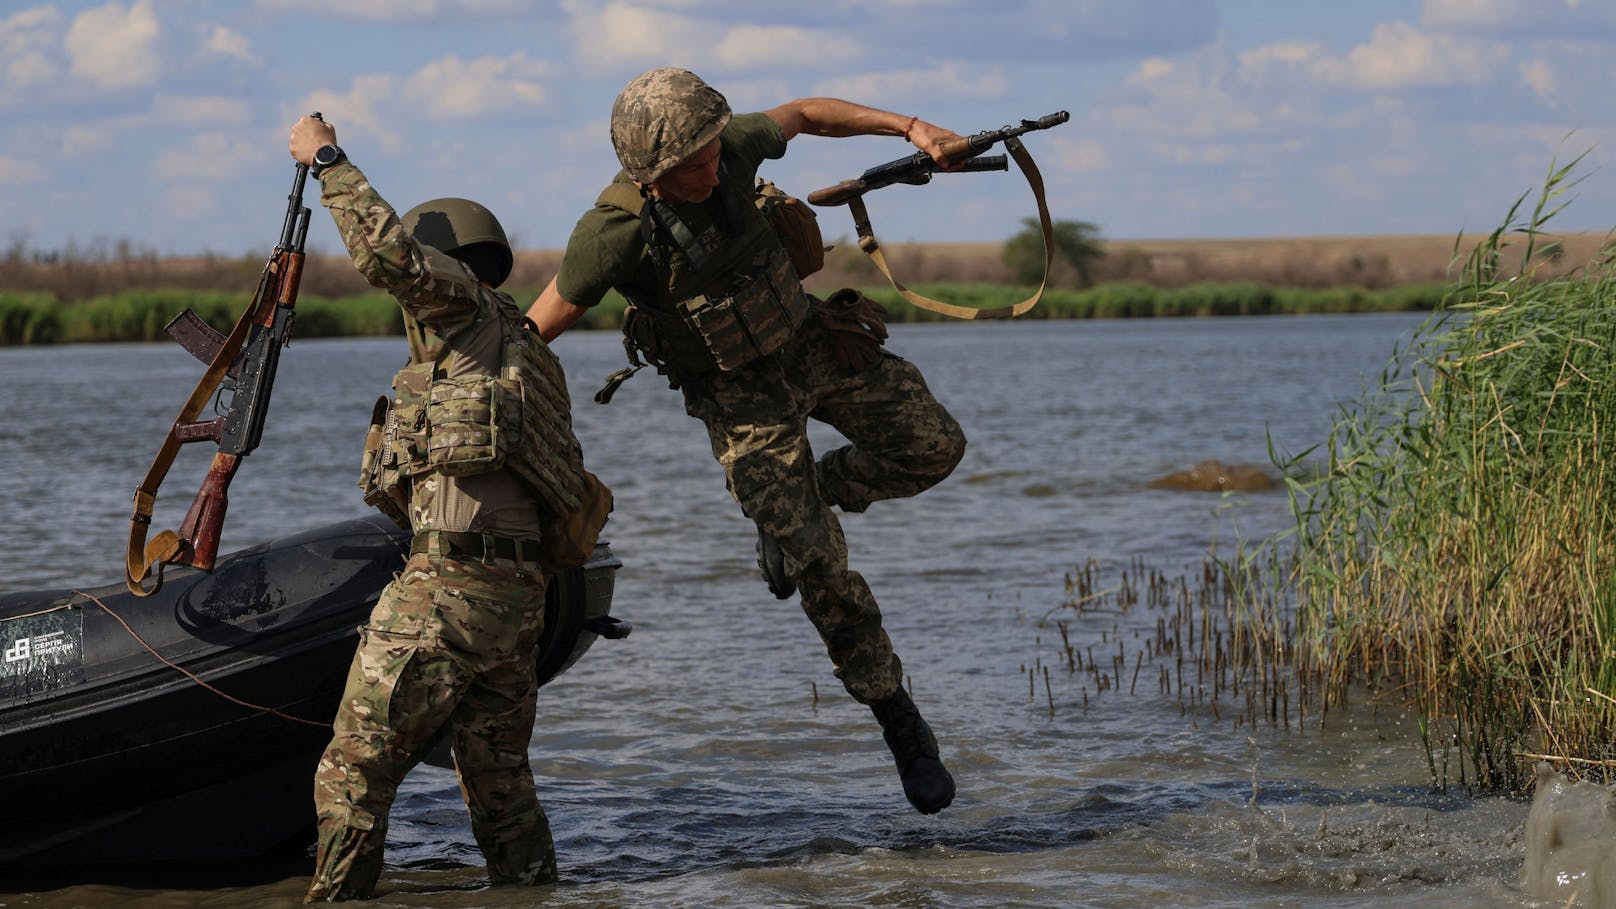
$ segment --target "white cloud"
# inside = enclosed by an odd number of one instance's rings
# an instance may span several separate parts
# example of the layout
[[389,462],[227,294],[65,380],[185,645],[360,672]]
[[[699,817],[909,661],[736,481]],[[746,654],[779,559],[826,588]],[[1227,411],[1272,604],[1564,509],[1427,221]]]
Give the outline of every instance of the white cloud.
[[737,26],[725,32],[713,46],[712,54],[721,69],[732,70],[766,69],[783,66],[791,67],[826,68],[853,61],[863,56],[864,50],[859,42],[849,37],[828,40],[823,31],[781,26]]
[[415,21],[436,15],[444,5],[437,0],[346,0],[340,3],[332,3],[325,0],[258,0],[258,7],[266,11],[335,16],[340,18],[382,22]]
[[1256,130],[1268,120],[1258,109],[1264,102],[1225,45],[1178,60],[1147,58],[1125,81],[1126,90],[1113,101],[1097,105],[1097,119],[1107,127],[1127,134],[1162,135],[1202,138]]
[[197,221],[216,214],[219,208],[217,191],[214,187],[191,184],[182,184],[169,187],[164,194],[164,207],[171,216],[180,221]]
[[1570,38],[1609,40],[1616,36],[1616,5],[1604,0],[1589,2],[1585,0],[1424,0],[1419,21],[1432,28],[1495,35],[1501,38],[1539,37],[1553,35]]
[[1519,71],[1522,81],[1526,84],[1541,98],[1547,100],[1555,95],[1557,85],[1552,66],[1546,61],[1542,59],[1537,59],[1521,65]]
[[1616,98],[1609,88],[1616,79],[1616,57],[1608,46],[1593,42],[1562,40],[1547,40],[1533,43],[1533,56],[1518,66],[1519,81],[1533,93],[1540,111],[1549,111],[1571,123],[1596,124],[1616,122]]
[[577,60],[595,70],[610,70],[633,65],[647,66],[667,64],[692,66],[704,55],[699,50],[710,46],[715,37],[709,24],[683,15],[621,3],[609,3],[603,6],[581,0],[565,0],[562,6],[568,18],[567,29],[573,36]]
[[1313,70],[1327,82],[1360,89],[1385,90],[1463,84],[1479,84],[1494,76],[1508,62],[1509,50],[1505,45],[1423,30],[1404,22],[1388,22],[1376,26],[1369,43],[1355,47],[1342,57],[1320,59]]
[[70,127],[61,135],[61,152],[66,156],[72,157],[109,150],[115,146],[115,134],[114,130],[99,126],[79,124]]
[[346,92],[319,90],[309,93],[289,116],[294,119],[311,111],[319,111],[337,130],[341,142],[345,130],[351,128],[355,135],[362,134],[366,144],[373,144],[390,153],[402,152],[407,145],[400,133],[389,125],[389,118],[383,115],[382,108],[394,97],[397,80],[389,74],[372,74],[355,77]]
[[[1448,27],[1497,22],[1506,19],[1520,7],[1518,0],[1424,0],[1421,15],[1421,20],[1433,26]],[[1547,4],[1537,3],[1540,7]]]
[[600,4],[583,0],[563,0],[561,7],[568,20],[566,30],[573,36],[577,60],[594,71],[611,71],[669,65],[688,67],[706,77],[709,73],[752,73],[777,70],[822,70],[839,68],[868,55],[868,48],[845,30],[781,25],[729,24],[735,17],[697,17],[673,9],[623,2]]
[[168,150],[159,156],[153,166],[153,172],[160,179],[189,185],[199,182],[219,182],[238,176],[266,163],[269,158],[262,143],[241,138],[239,134],[211,132],[194,135],[185,145]]
[[[23,10],[0,21],[0,98],[21,102],[29,91],[38,86],[48,85],[57,79],[59,67],[52,53],[57,43],[63,20],[62,14],[53,6],[41,6]],[[6,100],[0,100],[0,108],[14,106]]]
[[[1097,103],[1095,117],[1101,124],[1126,134],[1190,138],[1209,143],[1237,134],[1261,135],[1358,128],[1388,131],[1410,122],[1407,110],[1380,111],[1382,98],[1400,102],[1399,91],[1485,84],[1510,76],[1508,48],[1499,43],[1425,31],[1399,21],[1377,25],[1368,41],[1337,54],[1318,41],[1284,40],[1236,52],[1225,41],[1199,52],[1172,59],[1156,57],[1142,61],[1121,88]],[[1225,152],[1209,147],[1190,152],[1171,145],[1161,145],[1164,155],[1176,160],[1209,161]]]
[[[1106,145],[1096,140],[1055,138],[1050,141],[1054,169],[1067,172],[1100,172],[1112,169],[1112,163]],[[1040,172],[1049,169],[1048,165],[1040,166]]]
[[812,87],[815,93],[839,98],[860,99],[882,98],[884,103],[924,101],[944,97],[952,99],[999,99],[1008,97],[1011,91],[1011,83],[1001,66],[984,68],[952,62],[926,69],[874,72],[866,72],[855,76],[833,77],[819,81]]
[[431,116],[453,119],[474,119],[508,111],[514,107],[542,107],[549,97],[544,82],[554,75],[553,68],[544,62],[532,59],[525,52],[519,51],[505,58],[489,56],[465,61],[454,55],[430,63],[407,78],[402,85],[403,95],[412,105]]
[[100,87],[119,88],[149,84],[157,78],[162,63],[157,45],[161,35],[161,28],[150,0],[139,0],[128,8],[117,2],[83,12],[75,18],[67,33],[64,46],[71,61],[71,73]]
[[206,28],[202,46],[205,53],[213,56],[235,59],[254,64],[260,62],[259,58],[252,50],[249,40],[241,33],[223,25],[215,25]]
[[153,102],[153,114],[159,121],[184,126],[209,125],[240,125],[248,123],[251,118],[251,111],[247,102],[241,99],[221,96],[186,96],[158,95]]
[[258,8],[269,12],[319,15],[323,17],[381,23],[418,22],[446,16],[494,16],[541,12],[528,0],[347,0],[335,4],[327,0],[258,0]]
[[45,178],[44,171],[37,162],[26,159],[0,155],[0,185],[26,185]]

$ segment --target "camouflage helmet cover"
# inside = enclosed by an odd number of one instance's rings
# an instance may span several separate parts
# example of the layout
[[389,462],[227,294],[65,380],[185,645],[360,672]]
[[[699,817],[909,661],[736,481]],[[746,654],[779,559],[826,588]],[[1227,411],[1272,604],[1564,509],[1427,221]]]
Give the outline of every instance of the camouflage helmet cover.
[[402,218],[404,229],[419,242],[437,249],[471,266],[479,278],[498,288],[508,278],[513,266],[513,256],[507,236],[497,219],[483,206],[471,200],[460,198],[440,198],[424,202],[409,210]]
[[642,184],[650,183],[694,154],[718,137],[730,120],[731,110],[727,100],[695,74],[687,70],[669,67],[650,70],[629,82],[614,102],[611,119],[611,139],[619,160],[629,177]]

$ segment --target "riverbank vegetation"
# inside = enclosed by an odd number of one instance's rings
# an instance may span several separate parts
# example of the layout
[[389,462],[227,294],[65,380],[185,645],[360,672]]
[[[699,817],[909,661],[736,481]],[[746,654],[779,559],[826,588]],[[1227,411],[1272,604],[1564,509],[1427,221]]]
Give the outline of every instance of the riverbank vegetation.
[[[1380,387],[1343,412],[1325,444],[1328,469],[1316,482],[1294,485],[1297,532],[1294,563],[1281,578],[1298,602],[1299,667],[1316,674],[1324,705],[1358,681],[1405,697],[1417,709],[1434,776],[1486,789],[1524,789],[1534,761],[1545,758],[1576,774],[1608,781],[1616,777],[1616,445],[1616,262],[1609,248],[1572,273],[1542,281],[1536,270],[1557,256],[1545,226],[1563,207],[1574,164],[1552,171],[1530,212],[1518,201],[1503,226],[1475,248],[1447,305],[1386,370]],[[1506,253],[1519,255],[1519,271],[1503,268]]]
[[[1063,319],[1370,312],[1431,310],[1440,302],[1447,288],[1439,283],[1372,290],[1352,287],[1316,289],[1267,287],[1253,283],[1199,284],[1174,289],[1124,282],[1079,290],[1058,288],[1047,291],[1040,305],[1023,318]],[[249,297],[212,290],[131,290],[62,305],[48,294],[0,292],[0,345],[158,340],[168,320],[188,307],[216,327],[227,331]],[[373,292],[340,298],[301,293],[297,308],[297,337],[401,335],[402,322],[397,305],[385,294]],[[1006,285],[924,284],[913,288],[926,295],[968,307],[991,308],[1008,305],[1030,294],[1033,288]],[[890,322],[946,321],[945,317],[910,305],[888,286],[871,286],[865,291],[888,308]],[[586,314],[579,327],[586,329],[619,329],[625,302],[614,294]],[[524,292],[515,296],[525,304],[534,294]]]
[[[1558,256],[1546,229],[1574,182],[1568,166],[1553,171],[1529,211],[1512,207],[1504,226],[1475,246],[1442,309],[1432,315],[1360,398],[1343,406],[1327,438],[1314,450],[1273,455],[1287,479],[1295,522],[1292,530],[1209,565],[1199,578],[1174,582],[1135,564],[1119,588],[1102,592],[1090,568],[1068,578],[1069,608],[1079,614],[1142,602],[1161,611],[1155,638],[1087,666],[1096,689],[1138,688],[1143,679],[1198,714],[1289,728],[1324,727],[1352,701],[1412,712],[1434,784],[1513,792],[1531,786],[1533,764],[1544,759],[1573,777],[1616,782],[1616,352],[1616,248],[1607,249],[1577,269],[1549,278],[1540,269]],[[1067,669],[1084,671],[1083,655],[1066,653]]]
[[[1045,298],[1026,318],[1110,318],[1433,310],[1451,285],[1450,268],[1457,245],[1454,237],[1317,238],[1109,241],[1086,273],[1058,259]],[[0,344],[154,340],[168,320],[189,305],[218,327],[226,329],[255,287],[264,259],[261,255],[166,257],[122,243],[79,246],[48,252],[29,249],[19,239],[0,252]],[[897,277],[921,293],[959,305],[993,308],[1015,302],[1031,292],[1006,244],[888,244],[884,248]],[[393,303],[366,286],[345,257],[311,251],[304,271],[297,329],[298,336],[395,334],[402,329]],[[894,322],[943,319],[905,304],[848,237],[835,238],[823,271],[807,281],[810,290],[823,295],[841,286],[861,287],[889,307]],[[531,300],[556,272],[559,252],[520,250],[508,288],[519,301]],[[1601,237],[1575,234],[1562,237],[1556,267],[1600,245]],[[582,328],[615,328],[621,323],[622,301],[609,299],[582,323]]]

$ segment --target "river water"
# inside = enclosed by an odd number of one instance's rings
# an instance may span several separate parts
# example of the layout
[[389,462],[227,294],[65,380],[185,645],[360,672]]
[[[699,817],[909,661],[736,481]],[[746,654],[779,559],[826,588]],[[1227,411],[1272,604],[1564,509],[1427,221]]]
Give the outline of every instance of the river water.
[[[1112,649],[1156,623],[1149,613],[1069,609],[1068,576],[1093,562],[1105,587],[1134,565],[1193,577],[1206,556],[1285,525],[1287,508],[1282,489],[1231,496],[1152,489],[1148,481],[1206,460],[1267,465],[1269,446],[1298,453],[1323,439],[1339,402],[1356,397],[1421,320],[1411,314],[895,326],[890,346],[919,365],[972,440],[956,474],[924,495],[842,518],[854,561],[879,598],[917,700],[935,729],[960,788],[953,807],[930,819],[908,808],[872,716],[844,694],[797,604],[774,600],[755,571],[752,528],[729,498],[701,427],[657,377],[641,372],[604,408],[588,399],[623,357],[616,334],[572,333],[556,344],[570,375],[585,457],[618,499],[606,535],[620,559],[614,613],[635,623],[629,639],[598,642],[582,661],[542,691],[532,764],[556,837],[564,881],[539,890],[487,889],[452,773],[424,765],[410,776],[397,805],[378,906],[732,907],[1476,907],[1536,905],[1520,891],[1525,801],[1434,792],[1414,729],[1390,706],[1341,715],[1331,730],[1284,731],[1191,709],[1152,682],[1102,690],[1064,654]],[[108,583],[119,578],[131,493],[201,366],[172,345],[104,345],[0,350],[6,425],[0,432],[0,489],[11,529],[0,557],[0,591]],[[353,480],[369,406],[406,355],[400,339],[298,340],[285,352],[264,442],[235,477],[222,552],[362,512]],[[171,869],[151,880],[98,880],[92,872],[0,885],[0,906],[287,906],[302,895],[306,860],[283,864]],[[186,452],[168,476],[155,524],[173,528],[205,471],[206,451]],[[835,433],[816,427],[815,447],[835,445]]]

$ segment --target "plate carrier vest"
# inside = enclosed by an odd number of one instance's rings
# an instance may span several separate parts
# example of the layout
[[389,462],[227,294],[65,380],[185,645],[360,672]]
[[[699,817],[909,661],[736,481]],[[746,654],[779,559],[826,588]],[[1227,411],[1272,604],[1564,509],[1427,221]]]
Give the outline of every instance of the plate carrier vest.
[[409,528],[409,478],[434,470],[446,476],[468,476],[507,468],[524,483],[547,515],[564,515],[579,509],[583,467],[581,447],[572,429],[570,401],[560,361],[506,297],[491,293],[502,337],[498,375],[472,374],[449,378],[459,352],[405,313],[405,325],[412,360],[393,377],[394,398],[381,397],[374,408],[359,480],[365,501]]
[[662,279],[655,301],[630,301],[624,322],[625,343],[631,362],[639,364],[638,353],[675,379],[737,369],[784,346],[804,320],[810,303],[791,258],[775,231],[751,197],[729,183],[722,168],[715,194],[724,209],[717,228],[704,234],[711,242],[703,244],[666,204],[643,195],[632,182],[616,181],[600,194],[597,202],[634,214],[640,219],[642,237]]

